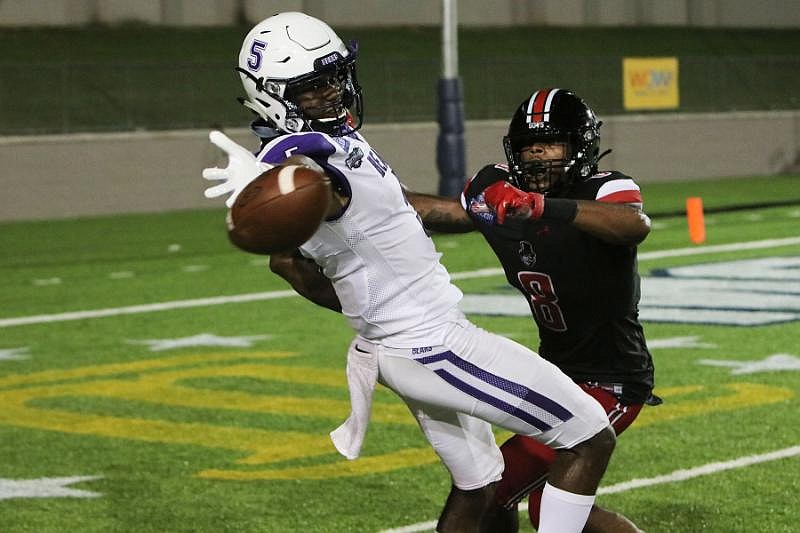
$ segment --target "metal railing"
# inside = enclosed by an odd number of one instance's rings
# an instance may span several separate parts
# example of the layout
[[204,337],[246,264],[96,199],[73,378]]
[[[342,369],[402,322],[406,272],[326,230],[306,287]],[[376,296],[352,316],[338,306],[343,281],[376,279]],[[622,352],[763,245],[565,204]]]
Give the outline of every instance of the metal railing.
[[[0,135],[178,129],[245,125],[251,115],[234,100],[242,92],[238,79],[230,64],[210,63],[160,64],[129,64],[43,63],[36,65],[0,64]],[[465,111],[468,119],[508,119],[518,103],[537,87],[569,87],[588,100],[600,115],[623,114],[621,57],[575,57],[545,58],[525,57],[461,61],[460,69],[464,90]],[[750,110],[800,109],[800,58],[787,56],[724,57],[680,56],[680,112],[716,112]],[[368,123],[426,121],[436,120],[436,86],[440,71],[440,61],[388,60],[360,61],[358,76],[365,92],[365,112]]]

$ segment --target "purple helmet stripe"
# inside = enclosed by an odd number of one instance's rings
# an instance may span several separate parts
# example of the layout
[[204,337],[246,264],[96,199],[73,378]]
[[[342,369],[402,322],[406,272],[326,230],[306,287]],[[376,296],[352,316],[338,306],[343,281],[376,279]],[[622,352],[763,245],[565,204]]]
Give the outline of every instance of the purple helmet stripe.
[[[571,412],[556,402],[522,385],[493,374],[459,357],[451,351],[446,351],[441,353],[416,359],[420,363],[427,365],[442,361],[446,361],[465,372],[486,383],[515,396],[535,406],[556,418],[564,421],[568,420],[574,416]],[[502,409],[521,418],[518,414]]]

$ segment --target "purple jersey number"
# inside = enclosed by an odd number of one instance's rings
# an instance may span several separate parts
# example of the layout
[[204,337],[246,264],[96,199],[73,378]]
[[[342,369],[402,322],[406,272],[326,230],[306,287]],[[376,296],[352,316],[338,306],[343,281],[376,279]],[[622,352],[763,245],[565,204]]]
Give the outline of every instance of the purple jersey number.
[[385,175],[389,167],[372,149],[367,155],[367,159],[370,163],[380,175],[382,177]]

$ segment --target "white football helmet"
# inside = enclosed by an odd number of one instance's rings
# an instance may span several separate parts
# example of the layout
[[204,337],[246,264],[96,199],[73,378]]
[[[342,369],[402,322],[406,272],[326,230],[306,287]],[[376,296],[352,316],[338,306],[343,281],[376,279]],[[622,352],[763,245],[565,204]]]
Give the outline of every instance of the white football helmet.
[[[363,117],[362,94],[356,78],[355,67],[357,44],[353,41],[347,47],[326,23],[300,12],[287,12],[277,14],[260,22],[246,36],[240,51],[237,70],[240,75],[247,97],[240,99],[241,103],[255,112],[279,132],[288,133],[311,130],[320,131],[337,136],[346,134],[360,128]],[[332,104],[326,118],[307,118],[293,98],[298,94],[335,83],[340,89],[341,101]]]

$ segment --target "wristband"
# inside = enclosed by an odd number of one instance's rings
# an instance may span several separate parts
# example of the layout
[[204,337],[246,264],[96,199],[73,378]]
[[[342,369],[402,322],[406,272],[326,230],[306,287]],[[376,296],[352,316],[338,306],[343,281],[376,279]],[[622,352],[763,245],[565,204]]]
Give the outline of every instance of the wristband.
[[545,199],[543,212],[541,218],[557,221],[562,221],[567,223],[571,223],[576,218],[578,206],[577,201],[571,199],[555,198]]

